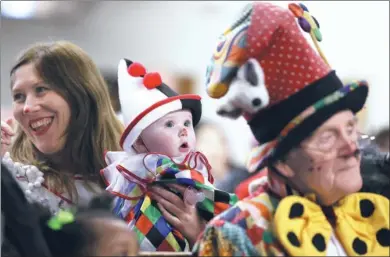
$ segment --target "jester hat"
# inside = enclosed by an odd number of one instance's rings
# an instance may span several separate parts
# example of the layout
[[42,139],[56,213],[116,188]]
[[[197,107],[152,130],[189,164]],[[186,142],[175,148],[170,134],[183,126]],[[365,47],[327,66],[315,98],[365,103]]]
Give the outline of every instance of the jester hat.
[[201,117],[201,105],[200,96],[193,94],[187,94],[179,95],[162,81],[160,74],[156,72],[147,72],[145,68],[142,64],[133,62],[127,59],[123,59],[119,61],[118,70],[118,85],[120,102],[122,109],[123,117],[126,128],[121,137],[120,142],[121,147],[127,152],[134,153],[132,146],[143,130],[153,123],[167,114],[171,112],[186,109],[191,111],[194,127],[198,123]]
[[[261,69],[264,76],[263,83],[267,91],[267,104],[254,114],[244,115],[257,141],[261,144],[252,154],[248,168],[252,171],[257,170],[266,165],[267,160],[279,158],[301,142],[317,128],[333,115],[342,110],[350,110],[356,114],[364,106],[368,93],[368,84],[362,80],[345,86],[329,65],[317,42],[322,40],[322,36],[319,30],[319,24],[303,4],[289,4],[289,10],[266,2],[254,2],[246,7],[240,18],[221,35],[207,70],[206,79],[207,92],[210,97],[222,99],[227,95],[233,80],[235,79],[240,68],[250,60],[256,60]],[[311,47],[301,31],[300,27],[311,36],[317,51]]]

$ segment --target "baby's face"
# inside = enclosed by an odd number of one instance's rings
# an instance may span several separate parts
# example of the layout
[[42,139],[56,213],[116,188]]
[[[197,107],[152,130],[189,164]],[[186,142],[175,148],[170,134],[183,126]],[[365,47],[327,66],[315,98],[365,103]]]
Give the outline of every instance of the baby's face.
[[195,134],[192,122],[192,115],[190,111],[184,110],[173,112],[166,115],[149,126],[141,133],[141,137],[146,147],[149,152],[155,152],[167,155],[171,157],[177,157],[185,155],[194,150],[196,142]]

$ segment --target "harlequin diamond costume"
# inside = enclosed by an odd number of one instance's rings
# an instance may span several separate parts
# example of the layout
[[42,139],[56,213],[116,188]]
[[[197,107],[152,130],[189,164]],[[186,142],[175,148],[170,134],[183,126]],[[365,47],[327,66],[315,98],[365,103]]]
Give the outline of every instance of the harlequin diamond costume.
[[[311,17],[305,5],[289,4],[289,10],[264,2],[254,2],[245,11],[241,18],[222,35],[207,72],[207,91],[210,96],[223,102],[218,111],[220,115],[235,117],[242,115],[246,118],[256,139],[262,144],[252,152],[248,168],[252,170],[260,170],[273,160],[278,160],[305,139],[317,128],[340,110],[350,110],[355,113],[363,107],[369,90],[365,81],[344,85],[329,66],[318,46],[319,54],[311,48],[299,28],[295,18],[298,17],[299,24],[315,40],[321,40],[318,22]],[[335,205],[326,207],[318,205],[314,196],[300,194],[269,171],[268,180],[259,187],[252,196],[239,202],[233,207],[219,215],[210,222],[194,248],[195,253],[200,256],[352,256],[358,255],[389,256],[389,200],[379,195],[367,193],[356,193],[346,196]]]
[[184,109],[191,111],[194,126],[199,122],[201,115],[201,104],[199,95],[179,95],[163,83],[158,73],[146,73],[146,69],[140,64],[123,58],[118,65],[118,82],[120,102],[122,107],[124,120],[126,128],[121,138],[120,143],[124,150],[123,152],[106,152],[105,157],[108,166],[101,170],[101,174],[107,185],[107,191],[117,196],[115,200],[114,213],[126,221],[131,229],[136,232],[142,251],[182,251],[189,250],[187,241],[182,234],[169,224],[162,215],[155,202],[147,194],[147,185],[157,184],[164,186],[170,183],[174,183],[188,186],[193,190],[186,191],[183,197],[197,204],[198,214],[207,221],[229,207],[236,202],[236,197],[225,192],[216,190],[213,185],[213,178],[211,174],[211,168],[205,156],[199,152],[191,152],[182,158],[175,158],[159,153],[136,154],[132,146],[144,129],[167,114]]

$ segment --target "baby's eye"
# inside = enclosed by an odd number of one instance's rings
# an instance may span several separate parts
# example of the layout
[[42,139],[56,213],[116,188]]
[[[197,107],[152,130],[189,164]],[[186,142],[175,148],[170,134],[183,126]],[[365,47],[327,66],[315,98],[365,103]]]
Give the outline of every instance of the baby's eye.
[[192,123],[190,122],[192,121],[188,120],[184,122],[184,126],[189,127],[190,127]]
[[166,127],[170,128],[174,126],[174,125],[173,121],[167,121],[165,124]]

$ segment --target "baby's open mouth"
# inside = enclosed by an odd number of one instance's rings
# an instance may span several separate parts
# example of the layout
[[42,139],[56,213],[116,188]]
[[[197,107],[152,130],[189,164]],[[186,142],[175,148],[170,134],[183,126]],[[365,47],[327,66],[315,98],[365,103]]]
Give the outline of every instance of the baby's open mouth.
[[179,149],[181,152],[185,152],[188,151],[189,147],[188,143],[186,142],[185,142],[181,144],[179,148]]

